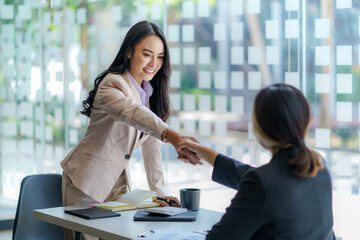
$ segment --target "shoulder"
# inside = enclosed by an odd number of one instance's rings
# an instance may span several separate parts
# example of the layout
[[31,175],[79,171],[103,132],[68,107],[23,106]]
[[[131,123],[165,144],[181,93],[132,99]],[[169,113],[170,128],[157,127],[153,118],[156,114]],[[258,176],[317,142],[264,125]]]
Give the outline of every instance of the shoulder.
[[124,74],[120,74],[108,73],[101,82],[99,86],[99,89],[100,91],[108,89],[112,89],[114,88],[122,91],[125,93],[129,92],[129,91],[131,88],[131,81],[126,73]]

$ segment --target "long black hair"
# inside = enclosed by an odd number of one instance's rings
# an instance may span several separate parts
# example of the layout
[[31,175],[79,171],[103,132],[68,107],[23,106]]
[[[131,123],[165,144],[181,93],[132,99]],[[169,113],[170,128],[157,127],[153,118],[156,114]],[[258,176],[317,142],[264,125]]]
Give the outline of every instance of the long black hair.
[[296,156],[288,162],[293,166],[293,174],[300,177],[316,176],[317,173],[323,166],[320,156],[315,152],[309,149],[305,144],[304,139],[309,125],[311,114],[308,102],[300,90],[290,85],[280,83],[269,86],[261,90],[258,94],[255,99],[253,114],[254,131],[258,138],[265,148],[273,149],[277,149],[291,145],[297,146],[299,150]]
[[168,45],[165,37],[162,31],[156,24],[146,21],[141,21],[131,27],[126,36],[115,59],[108,69],[99,74],[94,81],[94,89],[89,92],[89,96],[83,102],[83,109],[81,113],[89,117],[90,117],[96,93],[101,82],[108,73],[118,74],[122,74],[129,70],[130,66],[129,64],[128,53],[133,53],[135,49],[136,44],[147,36],[154,35],[158,36],[163,42],[165,52],[162,66],[150,82],[153,88],[153,93],[149,100],[150,108],[156,115],[164,121],[168,120],[169,114],[169,100],[168,93],[169,81],[171,73],[170,59]]

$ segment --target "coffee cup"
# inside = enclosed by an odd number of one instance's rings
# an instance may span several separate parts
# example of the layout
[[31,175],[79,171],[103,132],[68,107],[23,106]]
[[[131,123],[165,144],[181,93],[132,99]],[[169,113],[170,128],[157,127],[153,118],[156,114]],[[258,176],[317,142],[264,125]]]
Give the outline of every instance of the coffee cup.
[[180,189],[180,196],[181,206],[182,208],[186,208],[189,210],[195,211],[199,210],[200,198],[200,189],[192,188],[183,188],[185,189]]

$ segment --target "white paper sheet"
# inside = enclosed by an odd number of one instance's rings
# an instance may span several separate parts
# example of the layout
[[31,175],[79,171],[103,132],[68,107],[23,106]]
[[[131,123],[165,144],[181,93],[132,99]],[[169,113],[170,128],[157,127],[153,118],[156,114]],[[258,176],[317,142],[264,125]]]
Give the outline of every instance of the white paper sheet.
[[183,107],[184,111],[195,111],[195,96],[191,94],[184,94],[183,96],[183,100],[184,102]]
[[151,14],[150,18],[153,20],[157,20],[161,19],[162,14],[161,13],[162,7],[161,3],[155,3],[151,5],[151,11],[150,15]]
[[78,144],[79,140],[79,130],[77,129],[73,129],[75,128],[69,130],[69,143],[72,145],[74,145]]
[[336,111],[336,120],[339,122],[352,122],[352,103],[350,102],[337,102],[336,105],[337,106]]
[[24,120],[20,122],[20,133],[23,137],[24,136],[28,138],[32,138],[33,136],[33,123],[32,121]]
[[34,107],[33,109],[33,104],[30,102],[21,102],[20,105],[20,117],[23,118],[32,119],[34,114],[33,113]]
[[327,46],[316,46],[315,49],[315,65],[319,66],[323,66],[331,64],[330,63],[330,48]]
[[209,47],[199,47],[198,50],[198,58],[199,64],[210,64],[211,62],[211,48]]
[[244,72],[240,71],[231,71],[231,89],[236,90],[244,89]]
[[293,86],[299,89],[300,89],[300,77],[298,72],[285,72],[285,83]]
[[4,102],[2,103],[1,104],[1,116],[4,117],[16,117],[16,106],[15,102]]
[[54,111],[54,119],[59,122],[63,122],[63,112],[62,108],[55,108]]
[[171,42],[178,42],[179,40],[179,25],[169,25],[168,28],[168,41]]
[[248,74],[248,86],[249,90],[260,90],[261,88],[261,73],[257,71],[249,71]]
[[181,109],[181,98],[180,94],[176,93],[170,93],[170,103],[171,109],[173,109],[175,111],[180,111]]
[[234,41],[239,40],[243,40],[243,31],[244,33],[243,27],[243,23],[241,22],[232,22],[231,25],[231,33],[230,31],[231,36],[231,40]]
[[198,17],[209,17],[210,13],[210,11],[209,0],[199,0],[198,3]]
[[319,19],[315,19],[315,37],[318,38],[329,38],[330,34],[330,19],[326,18],[323,18]]
[[223,23],[215,23],[214,26],[214,41],[225,41],[226,39],[226,31],[225,24]]
[[285,20],[285,38],[298,38],[299,36],[299,23],[298,19],[293,19],[291,20]]
[[14,41],[15,35],[15,28],[14,24],[2,24],[1,36],[4,42],[7,41],[9,42]]
[[315,146],[318,148],[325,148],[329,149],[330,147],[330,129],[318,128],[316,128],[315,131]]
[[77,10],[77,23],[80,24],[85,24],[87,21],[87,15],[86,8],[81,8]]
[[269,64],[279,64],[280,58],[280,51],[278,46],[267,46],[266,49],[266,63]]
[[122,19],[122,7],[120,6],[113,6],[112,9],[112,18],[114,22],[120,22]]
[[1,12],[0,17],[1,15],[1,19],[6,20],[10,20],[14,19],[14,6],[12,5],[6,4],[8,5],[2,5],[0,9]]
[[352,0],[336,0],[336,8],[339,9],[352,8]]
[[199,98],[199,111],[211,111],[211,99],[209,95],[200,95]]
[[180,48],[176,47],[169,49],[170,53],[171,63],[173,65],[179,65],[181,60],[180,57]]
[[226,137],[227,135],[227,122],[223,121],[216,121],[214,126],[215,132],[215,136],[222,137]]
[[17,127],[16,122],[7,122],[3,121],[1,122],[2,130],[2,134],[7,137],[15,137],[17,134]]
[[177,70],[173,70],[171,75],[170,84],[170,88],[180,88],[181,86],[181,72]]
[[19,144],[21,147],[19,149],[22,154],[30,155],[30,156],[34,154],[34,142],[35,141],[31,140],[24,139],[20,141]]
[[214,88],[217,89],[226,89],[227,87],[227,81],[226,72],[224,71],[216,71],[214,74]]
[[215,96],[214,102],[215,104],[215,112],[222,113],[228,112],[227,111],[227,97],[225,96]]
[[172,116],[169,121],[169,124],[171,128],[178,132],[179,132],[181,127],[181,123],[178,117],[176,116]]
[[348,45],[346,46],[337,46],[336,48],[337,56],[336,60],[337,65],[352,65],[352,46]]
[[255,46],[252,46],[248,47],[248,63],[253,65],[257,65],[261,63],[261,47]]
[[277,20],[270,20],[265,22],[265,33],[266,39],[277,39],[279,36],[279,21]]
[[248,14],[259,14],[260,12],[260,0],[252,0],[247,2]]
[[137,7],[137,16],[136,14],[137,19],[141,21],[142,20],[146,20],[148,18],[147,15],[148,17],[147,12],[147,5],[143,4],[139,5]]
[[19,5],[18,10],[18,17],[22,20],[30,20],[32,16],[31,11],[31,9],[29,5]]
[[69,25],[71,25],[75,24],[75,10],[73,9],[67,9],[66,12],[66,20]]
[[239,114],[244,114],[244,97],[240,96],[232,96],[231,99],[231,112]]
[[195,29],[194,25],[190,24],[187,24],[182,26],[182,41],[185,42],[194,42],[195,38]]
[[243,0],[230,0],[230,11],[231,15],[242,15],[243,13]]
[[195,134],[195,120],[193,119],[184,119],[183,123],[184,125],[183,124],[184,128],[184,132],[190,134]]
[[288,11],[298,11],[299,9],[299,0],[285,0],[285,10]]
[[325,74],[321,73],[319,74],[315,74],[315,93],[330,93],[330,76],[329,74]]
[[53,24],[57,26],[61,25],[62,23],[62,17],[61,12],[54,12],[53,17]]
[[204,136],[211,136],[211,122],[206,120],[200,120],[199,123],[199,135]]
[[14,58],[15,56],[15,45],[12,43],[5,43],[7,44],[2,44],[2,54],[3,58]]
[[199,83],[199,88],[210,89],[211,87],[211,75],[210,71],[199,71],[199,78],[198,85]]
[[193,47],[184,47],[183,50],[183,64],[188,65],[194,65],[195,63],[195,48]]
[[182,8],[183,18],[194,18],[194,2],[192,1],[184,1],[182,5]]
[[352,94],[352,74],[337,74],[337,93],[340,94]]
[[45,141],[52,142],[53,140],[53,131],[52,127],[46,126],[45,129]]
[[234,65],[240,65],[244,63],[244,49],[243,47],[235,46],[237,47],[233,46],[235,47],[231,47],[231,64]]

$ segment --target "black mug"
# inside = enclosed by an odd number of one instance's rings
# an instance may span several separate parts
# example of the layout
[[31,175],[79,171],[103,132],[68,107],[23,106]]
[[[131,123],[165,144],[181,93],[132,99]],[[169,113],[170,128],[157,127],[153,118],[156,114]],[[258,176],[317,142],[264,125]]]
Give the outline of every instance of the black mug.
[[200,196],[200,189],[190,188],[183,188],[185,189],[180,189],[180,196],[181,206],[182,208],[186,208],[189,210],[195,211],[199,210]]

